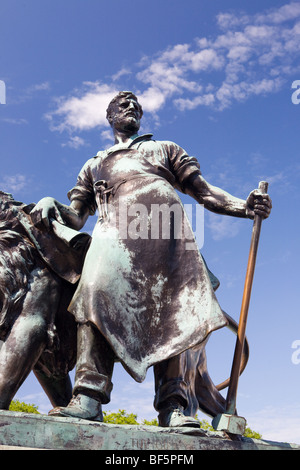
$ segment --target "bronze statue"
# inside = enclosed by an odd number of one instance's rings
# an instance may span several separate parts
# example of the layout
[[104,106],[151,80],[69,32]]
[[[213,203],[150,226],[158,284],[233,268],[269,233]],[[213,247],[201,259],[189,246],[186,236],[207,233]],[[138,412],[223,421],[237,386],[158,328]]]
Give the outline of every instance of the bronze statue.
[[[31,215],[36,227],[44,225],[51,230],[52,220],[57,220],[78,231],[83,227],[89,215],[99,211],[99,215],[85,259],[80,280],[69,309],[78,324],[78,345],[75,381],[72,399],[67,407],[54,408],[49,414],[56,416],[67,416],[103,421],[101,404],[109,403],[112,384],[113,362],[120,361],[131,376],[139,383],[144,379],[148,368],[153,365],[156,384],[155,408],[159,413],[159,424],[163,426],[198,426],[197,422],[190,414],[187,362],[195,364],[200,361],[205,342],[212,332],[227,325],[228,321],[217,301],[207,267],[198,250],[180,200],[175,189],[189,195],[206,208],[216,213],[252,219],[256,212],[267,218],[272,207],[269,195],[252,191],[246,201],[235,197],[220,189],[211,185],[202,177],[198,162],[175,143],[167,141],[156,141],[151,134],[138,135],[143,110],[132,92],[121,92],[108,104],[107,117],[115,136],[115,143],[110,149],[102,151],[86,162],[79,175],[75,187],[69,191],[70,206],[64,205],[50,197],[44,198],[32,209]],[[218,405],[210,413],[222,412],[224,404],[222,400]]]
[[[35,204],[26,205],[16,200],[8,193],[0,191],[0,338],[3,342],[0,352],[0,409],[8,409],[14,396],[32,369],[53,406],[66,406],[72,397],[72,386],[68,372],[74,368],[76,360],[76,324],[74,318],[66,309],[74,293],[82,265],[84,252],[76,250],[52,232],[48,233],[45,229],[38,229],[33,225],[29,214]],[[75,236],[88,242],[87,235],[72,232],[73,241]]]

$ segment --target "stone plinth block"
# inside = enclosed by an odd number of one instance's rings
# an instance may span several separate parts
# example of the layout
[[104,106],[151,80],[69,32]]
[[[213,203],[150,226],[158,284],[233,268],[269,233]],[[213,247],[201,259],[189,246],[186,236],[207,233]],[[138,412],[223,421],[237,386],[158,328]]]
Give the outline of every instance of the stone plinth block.
[[119,451],[138,450],[182,451],[215,450],[300,450],[300,445],[245,438],[239,440],[233,440],[221,430],[213,432],[194,428],[163,428],[155,426],[133,425],[116,425],[71,418],[52,417],[43,415],[4,411],[0,409],[0,449],[14,449],[18,448],[62,450],[110,450]]

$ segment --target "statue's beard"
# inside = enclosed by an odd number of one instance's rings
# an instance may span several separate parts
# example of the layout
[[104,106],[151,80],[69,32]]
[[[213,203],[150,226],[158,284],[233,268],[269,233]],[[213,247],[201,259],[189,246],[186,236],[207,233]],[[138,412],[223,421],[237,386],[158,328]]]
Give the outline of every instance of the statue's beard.
[[127,117],[125,122],[124,123],[123,119],[118,122],[118,120],[115,124],[115,128],[120,131],[123,132],[134,134],[137,133],[140,127],[140,122],[138,121],[134,118]]

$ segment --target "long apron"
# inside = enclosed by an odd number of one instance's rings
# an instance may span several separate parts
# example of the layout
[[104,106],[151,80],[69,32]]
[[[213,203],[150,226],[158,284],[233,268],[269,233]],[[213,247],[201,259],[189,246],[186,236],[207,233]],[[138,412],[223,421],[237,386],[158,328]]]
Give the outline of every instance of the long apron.
[[80,173],[76,186],[70,193],[70,199],[82,199],[97,207],[100,215],[93,232],[79,284],[69,308],[79,323],[90,322],[96,325],[110,344],[117,357],[133,378],[139,382],[143,381],[150,366],[182,352],[203,342],[212,331],[225,326],[227,322],[215,296],[206,266],[197,247],[192,230],[179,197],[175,189],[184,179],[183,175],[191,171],[199,171],[199,166],[175,144],[161,143],[146,140],[126,148],[100,154],[98,158],[89,160]]

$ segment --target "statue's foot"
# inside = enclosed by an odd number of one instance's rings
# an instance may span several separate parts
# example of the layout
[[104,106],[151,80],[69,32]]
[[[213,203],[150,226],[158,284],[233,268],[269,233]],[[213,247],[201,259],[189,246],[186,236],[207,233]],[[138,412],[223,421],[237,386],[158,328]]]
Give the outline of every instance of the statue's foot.
[[95,399],[82,394],[78,394],[72,398],[70,402],[67,407],[57,407],[49,411],[48,416],[69,417],[85,419],[95,421],[103,422],[103,417],[101,403]]
[[165,408],[161,409],[158,416],[159,426],[166,427],[189,427],[200,428],[200,424],[197,420],[192,417],[184,415],[183,411],[183,407],[173,402],[169,402]]

